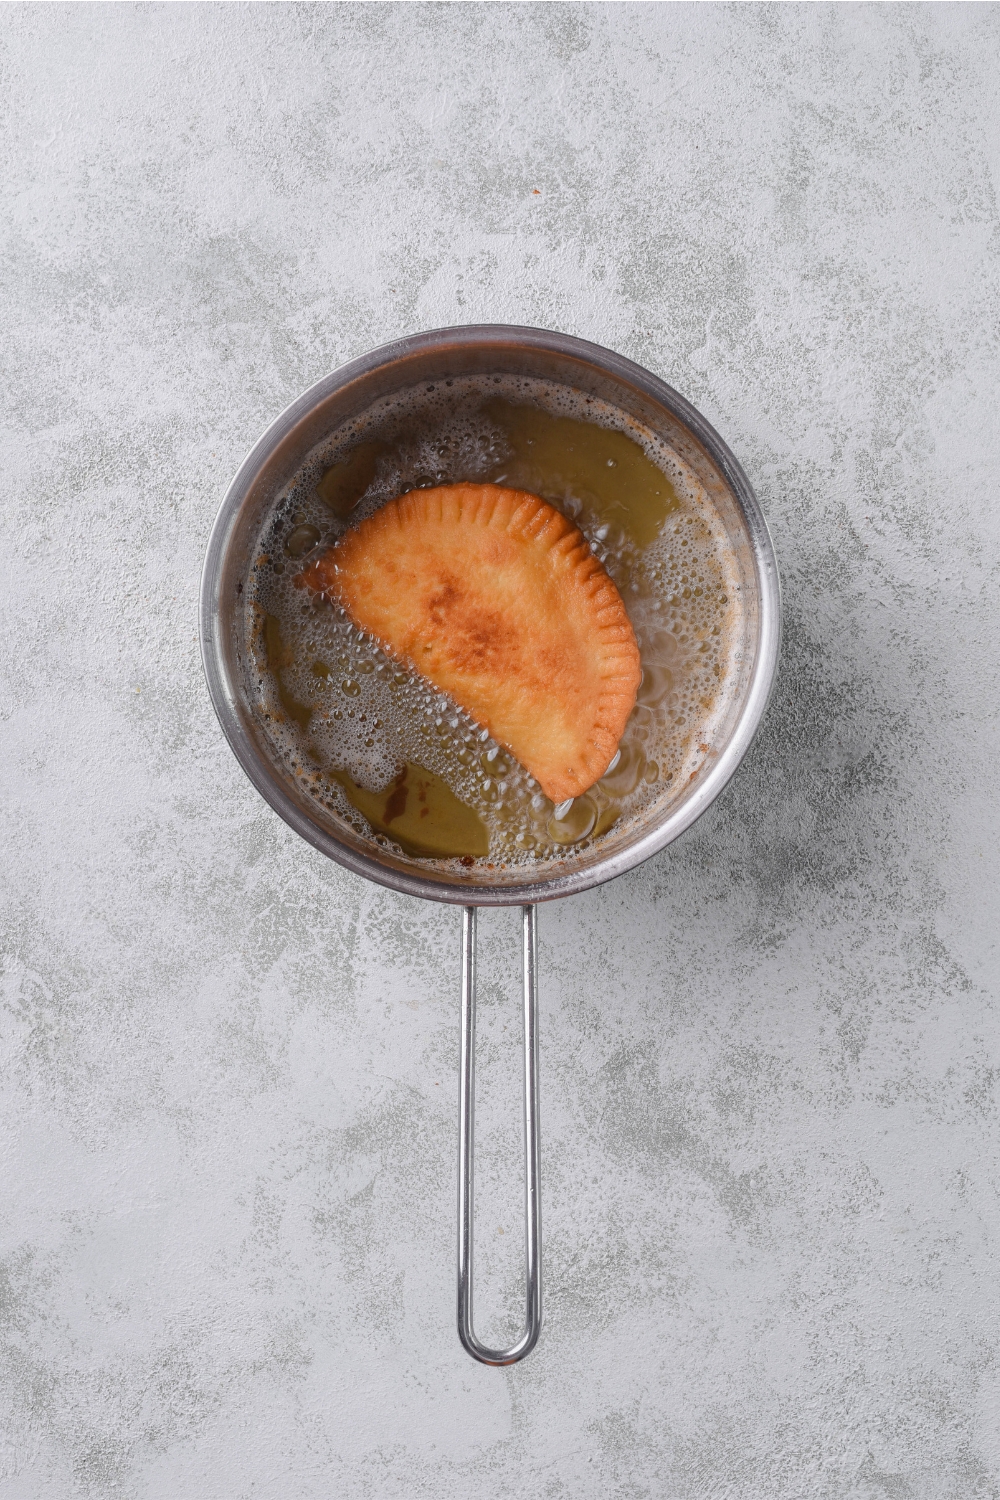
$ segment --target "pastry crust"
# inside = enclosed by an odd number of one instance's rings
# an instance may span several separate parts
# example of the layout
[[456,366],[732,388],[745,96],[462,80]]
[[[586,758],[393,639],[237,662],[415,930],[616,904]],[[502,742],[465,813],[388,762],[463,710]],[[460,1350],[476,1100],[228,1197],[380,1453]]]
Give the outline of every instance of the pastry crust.
[[585,792],[605,771],[616,750],[641,682],[639,651],[621,596],[578,528],[536,495],[493,485],[462,484],[409,492],[391,501],[351,531],[299,576],[296,583],[337,599],[354,622],[450,696],[513,753],[556,803]]

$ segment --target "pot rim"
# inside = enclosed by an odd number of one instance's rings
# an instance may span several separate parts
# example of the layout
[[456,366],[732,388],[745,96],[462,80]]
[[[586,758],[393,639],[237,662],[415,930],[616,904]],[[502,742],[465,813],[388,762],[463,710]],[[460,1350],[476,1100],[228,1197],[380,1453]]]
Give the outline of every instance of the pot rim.
[[[227,489],[211,533],[202,576],[199,619],[202,660],[210,696],[224,734],[249,779],[273,809],[316,849],[356,873],[396,891],[458,905],[519,905],[555,899],[595,887],[642,864],[688,829],[724,789],[747,753],[765,711],[776,677],[781,631],[780,583],[772,540],[758,502],[744,470],[718,433],[685,398],[663,381],[624,356],[577,337],[541,329],[502,325],[469,325],[425,331],[387,343],[335,369],[304,391],[270,424],[250,450]],[[755,658],[738,717],[724,748],[687,798],[658,819],[631,844],[584,867],[517,884],[464,886],[425,876],[413,869],[383,865],[374,857],[344,843],[308,815],[278,782],[235,711],[236,691],[229,679],[220,637],[220,583],[230,539],[238,515],[265,463],[295,427],[332,394],[374,370],[421,352],[447,346],[463,348],[478,346],[539,349],[572,357],[639,390],[650,401],[665,408],[691,432],[717,466],[733,494],[746,522],[759,590],[759,631]]]

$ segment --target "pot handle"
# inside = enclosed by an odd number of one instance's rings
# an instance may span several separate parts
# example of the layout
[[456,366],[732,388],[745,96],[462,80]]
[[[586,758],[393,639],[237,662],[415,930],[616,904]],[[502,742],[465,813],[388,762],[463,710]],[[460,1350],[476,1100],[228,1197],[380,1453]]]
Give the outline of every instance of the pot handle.
[[523,1335],[507,1350],[490,1349],[477,1340],[473,1326],[473,1219],[476,967],[476,907],[466,906],[463,913],[462,1023],[461,1028],[458,1220],[458,1276],[457,1327],[462,1345],[473,1358],[492,1366],[505,1366],[519,1361],[534,1348],[541,1326],[540,1223],[540,1150],[538,1120],[537,952],[536,906],[526,904],[522,909],[523,937],[525,1208],[526,1317]]

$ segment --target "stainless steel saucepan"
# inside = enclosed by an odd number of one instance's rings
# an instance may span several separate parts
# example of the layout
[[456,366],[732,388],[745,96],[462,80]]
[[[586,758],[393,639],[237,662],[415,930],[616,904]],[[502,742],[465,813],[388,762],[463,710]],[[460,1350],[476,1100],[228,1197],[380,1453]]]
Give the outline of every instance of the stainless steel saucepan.
[[[718,434],[688,402],[658,378],[613,352],[564,334],[509,326],[472,326],[421,333],[377,349],[319,380],[274,421],[248,454],[228,489],[211,535],[203,574],[200,611],[201,646],[208,687],[224,733],[247,775],[267,802],[312,845],[357,874],[404,893],[463,906],[458,1225],[458,1333],[470,1355],[488,1365],[514,1364],[534,1347],[541,1327],[536,904],[588,889],[630,870],[662,849],[692,824],[727,784],[749,747],[767,702],[777,666],[780,630],[779,584],[774,552],[763,516],[743,470]],[[610,830],[595,846],[570,855],[550,870],[471,868],[456,875],[380,846],[312,801],[270,749],[252,709],[252,667],[245,589],[260,531],[279,493],[317,444],[386,396],[456,376],[527,375],[610,402],[669,443],[696,472],[725,528],[741,592],[743,635],[736,652],[736,685],[726,719],[713,733],[713,750],[681,793],[665,794],[639,824]],[[485,905],[523,907],[524,1102],[526,1223],[526,1321],[522,1336],[506,1351],[487,1348],[475,1336],[472,1309],[476,910]]]

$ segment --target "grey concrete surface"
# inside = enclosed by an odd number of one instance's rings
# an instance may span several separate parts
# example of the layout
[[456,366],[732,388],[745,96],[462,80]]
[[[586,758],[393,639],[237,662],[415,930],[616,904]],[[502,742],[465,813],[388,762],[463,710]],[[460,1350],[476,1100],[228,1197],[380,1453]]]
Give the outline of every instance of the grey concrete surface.
[[[315,1497],[664,1497],[668,1500],[969,1500],[1000,1495],[997,892],[997,704],[1000,10],[989,6],[8,6],[0,13],[2,150],[3,986],[0,1044],[0,1500],[311,1500]],[[786,585],[787,631],[779,688],[752,757],[719,804],[677,845],[629,878],[541,912],[546,1326],[536,1354],[505,1373],[474,1366],[453,1334],[453,1260],[459,914],[374,889],[323,861],[262,805],[221,739],[203,685],[195,637],[199,567],[220,496],[248,445],[293,395],[341,361],[405,331],[484,319],[557,327],[617,348],[670,380],[714,421],[748,467],[774,531]],[[515,916],[485,918],[480,1321],[488,1337],[512,1331],[520,1294]]]

